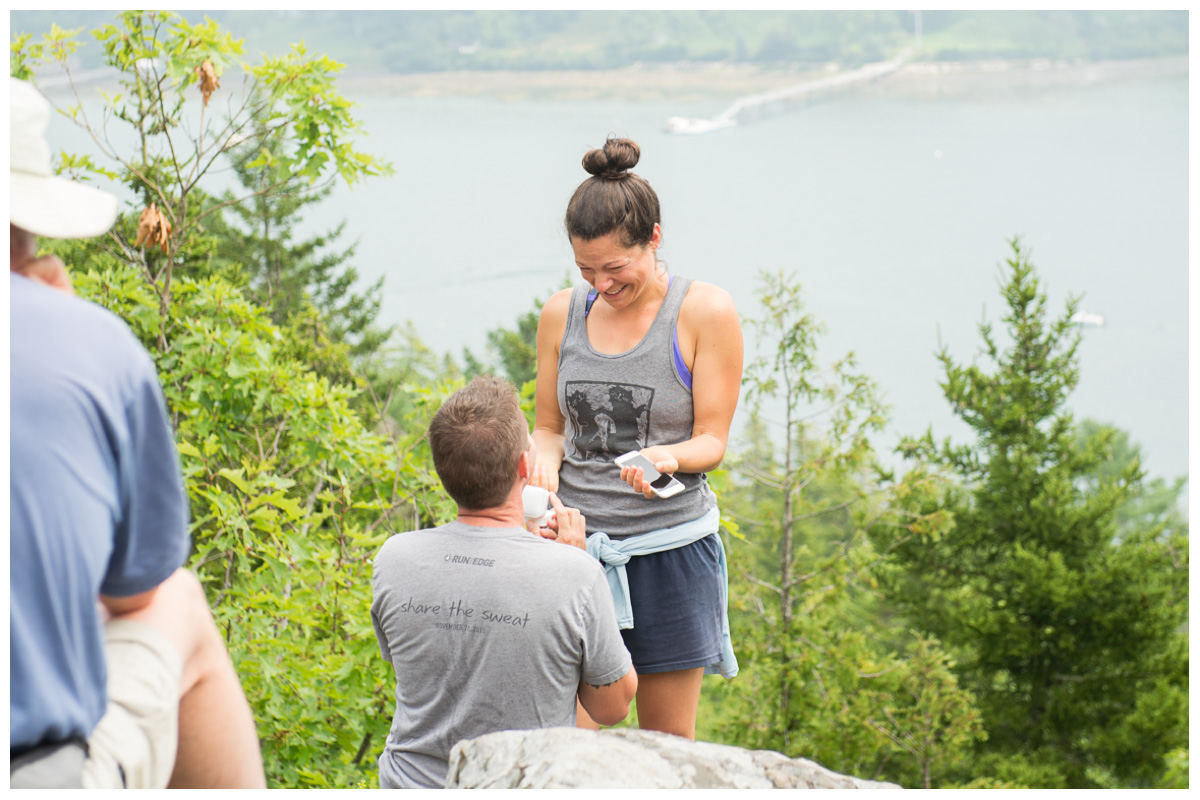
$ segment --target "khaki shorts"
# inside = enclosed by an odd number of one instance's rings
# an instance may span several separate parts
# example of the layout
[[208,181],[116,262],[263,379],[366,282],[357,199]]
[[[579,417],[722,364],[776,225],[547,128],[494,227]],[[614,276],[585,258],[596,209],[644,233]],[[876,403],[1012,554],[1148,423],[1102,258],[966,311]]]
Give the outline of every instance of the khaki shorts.
[[106,712],[88,740],[88,757],[83,770],[83,788],[166,788],[173,770],[178,741],[178,717],[182,671],[181,657],[172,642],[162,633],[144,624],[126,620],[114,620],[105,625],[105,655],[108,679]]

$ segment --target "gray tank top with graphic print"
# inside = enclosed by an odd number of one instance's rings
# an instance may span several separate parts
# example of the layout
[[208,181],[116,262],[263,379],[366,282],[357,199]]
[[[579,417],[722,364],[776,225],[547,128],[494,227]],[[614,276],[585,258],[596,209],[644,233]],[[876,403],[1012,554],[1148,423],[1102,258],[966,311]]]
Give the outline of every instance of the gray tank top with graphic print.
[[686,489],[673,497],[646,499],[620,480],[620,469],[612,462],[617,455],[655,445],[676,443],[691,439],[694,419],[692,393],[677,369],[673,347],[678,315],[691,279],[673,276],[661,307],[645,337],[629,351],[612,355],[598,352],[588,342],[586,316],[589,286],[576,287],[572,294],[558,364],[558,402],[565,421],[564,457],[560,473],[559,497],[563,503],[583,511],[589,532],[603,531],[616,540],[689,521],[704,515],[716,502],[705,474],[675,473]]

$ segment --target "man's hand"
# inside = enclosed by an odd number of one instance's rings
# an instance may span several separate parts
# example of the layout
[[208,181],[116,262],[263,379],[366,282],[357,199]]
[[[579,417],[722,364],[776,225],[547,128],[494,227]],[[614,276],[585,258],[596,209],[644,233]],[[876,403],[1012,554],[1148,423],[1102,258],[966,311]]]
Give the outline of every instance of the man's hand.
[[26,262],[15,271],[27,278],[40,282],[50,287],[71,295],[75,295],[69,275],[62,261],[56,255],[45,255]]
[[549,495],[551,505],[555,512],[555,518],[550,527],[539,530],[538,534],[546,538],[577,547],[581,549],[586,549],[586,519],[578,509],[568,507],[562,504],[555,493]]

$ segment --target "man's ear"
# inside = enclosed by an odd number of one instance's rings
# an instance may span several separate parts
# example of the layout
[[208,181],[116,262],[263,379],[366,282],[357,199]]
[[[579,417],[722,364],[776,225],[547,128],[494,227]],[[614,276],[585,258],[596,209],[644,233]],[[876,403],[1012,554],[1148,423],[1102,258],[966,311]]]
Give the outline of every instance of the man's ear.
[[10,223],[10,271],[22,272],[25,265],[35,259],[37,254],[37,241],[34,235]]
[[46,255],[25,263],[19,270],[14,270],[25,277],[44,284],[49,287],[71,295],[75,294],[69,274],[61,260],[55,255]]
[[527,480],[531,479],[532,475],[532,458],[531,451],[527,450],[522,452],[519,458],[517,466],[518,472],[518,476]]

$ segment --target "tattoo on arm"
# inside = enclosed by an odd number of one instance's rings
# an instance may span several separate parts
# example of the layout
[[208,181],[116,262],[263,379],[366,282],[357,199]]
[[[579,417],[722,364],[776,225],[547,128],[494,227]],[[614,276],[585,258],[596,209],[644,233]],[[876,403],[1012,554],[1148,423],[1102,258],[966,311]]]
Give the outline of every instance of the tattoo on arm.
[[594,689],[598,689],[606,687],[614,684],[618,681],[613,681],[608,683],[600,685],[592,684],[588,683],[587,685]]

